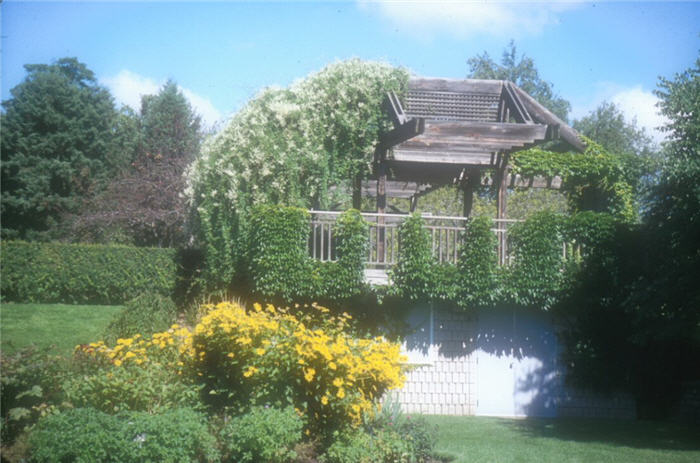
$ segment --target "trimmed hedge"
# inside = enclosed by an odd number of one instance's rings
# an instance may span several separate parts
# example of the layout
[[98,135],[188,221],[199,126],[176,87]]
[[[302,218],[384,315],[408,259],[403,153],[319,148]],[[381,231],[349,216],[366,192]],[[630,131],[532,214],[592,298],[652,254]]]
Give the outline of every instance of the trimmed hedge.
[[148,292],[171,296],[175,287],[177,278],[176,251],[172,249],[78,244],[11,242],[0,242],[0,260],[2,264],[2,275],[0,281],[0,291],[4,300],[20,302],[102,304],[122,304],[140,293]]

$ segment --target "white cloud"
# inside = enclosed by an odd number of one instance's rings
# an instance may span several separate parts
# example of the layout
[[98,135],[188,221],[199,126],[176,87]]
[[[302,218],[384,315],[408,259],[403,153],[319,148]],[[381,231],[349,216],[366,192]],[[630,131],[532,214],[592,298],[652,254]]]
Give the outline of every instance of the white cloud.
[[[157,81],[152,79],[132,72],[128,70],[122,70],[117,75],[101,79],[104,84],[108,87],[117,102],[123,105],[127,105],[138,111],[140,108],[142,95],[147,95],[156,94],[165,81]],[[180,90],[189,101],[193,108],[202,118],[204,124],[209,127],[214,126],[216,122],[222,120],[222,115],[208,99],[186,88],[179,86]]]
[[484,0],[480,1],[435,0],[431,1],[357,0],[360,7],[368,10],[375,9],[398,26],[408,28],[412,34],[431,36],[437,33],[447,33],[459,38],[465,38],[478,34],[509,37],[538,34],[548,25],[558,23],[558,13],[576,7],[577,2],[564,0],[541,2],[534,2],[525,0],[505,1]]
[[657,104],[660,100],[650,91],[644,90],[641,85],[630,87],[624,87],[609,83],[601,83],[597,85],[599,89],[594,98],[582,105],[574,105],[572,109],[572,119],[579,119],[587,115],[605,101],[614,103],[624,115],[628,123],[636,119],[637,126],[645,129],[655,142],[659,143],[665,139],[665,133],[658,129],[669,121],[660,113]]

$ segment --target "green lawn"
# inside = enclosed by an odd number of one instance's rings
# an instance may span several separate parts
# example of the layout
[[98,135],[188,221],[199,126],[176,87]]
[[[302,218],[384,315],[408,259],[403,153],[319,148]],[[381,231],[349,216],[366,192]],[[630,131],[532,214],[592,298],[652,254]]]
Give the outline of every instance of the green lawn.
[[638,462],[700,462],[700,428],[662,422],[579,419],[508,419],[471,417],[427,416],[428,421],[438,426],[438,436],[437,451],[443,454],[449,454],[455,457],[454,463],[479,462]]
[[33,343],[41,347],[55,345],[57,353],[69,354],[77,344],[85,343],[97,340],[101,338],[102,333],[111,320],[122,308],[121,306],[102,306],[47,304],[28,304],[2,303],[0,307],[0,333],[1,347],[4,352],[10,352]]

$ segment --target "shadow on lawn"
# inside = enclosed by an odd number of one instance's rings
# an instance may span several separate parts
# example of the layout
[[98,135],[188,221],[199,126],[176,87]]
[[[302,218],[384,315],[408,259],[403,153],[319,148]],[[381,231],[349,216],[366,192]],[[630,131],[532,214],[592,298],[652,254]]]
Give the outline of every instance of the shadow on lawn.
[[533,419],[519,420],[503,420],[504,425],[528,437],[557,439],[569,441],[584,442],[596,442],[634,448],[665,450],[700,450],[700,427],[659,421],[640,421],[593,419]]

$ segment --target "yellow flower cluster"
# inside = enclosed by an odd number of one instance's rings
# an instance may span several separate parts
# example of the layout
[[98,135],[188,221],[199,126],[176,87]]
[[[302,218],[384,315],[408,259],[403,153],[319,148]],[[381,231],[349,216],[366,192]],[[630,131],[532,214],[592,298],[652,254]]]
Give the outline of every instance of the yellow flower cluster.
[[200,376],[217,379],[217,384],[224,384],[232,396],[246,396],[248,391],[255,391],[256,395],[270,401],[285,400],[291,402],[305,413],[311,425],[324,426],[336,424],[340,421],[361,424],[362,415],[373,411],[376,402],[386,390],[403,386],[404,377],[400,366],[403,361],[398,344],[389,342],[383,338],[357,339],[348,334],[349,315],[333,316],[326,308],[316,305],[283,309],[255,304],[253,310],[247,311],[237,304],[225,302],[208,308],[208,312],[195,329],[193,347],[195,351],[194,366]]
[[185,327],[174,325],[167,331],[153,334],[149,339],[136,335],[130,338],[119,339],[113,348],[101,341],[76,347],[84,354],[100,356],[117,366],[136,365],[147,367],[154,363],[173,368],[179,374],[187,374],[205,386],[204,396],[248,403],[252,400],[265,403],[284,403],[294,405],[305,418],[313,431],[339,427],[344,424],[360,424],[364,414],[372,413],[378,400],[387,390],[402,387],[404,380],[401,365],[404,361],[398,344],[389,342],[382,337],[359,339],[349,334],[350,315],[332,315],[327,308],[316,305],[283,309],[255,304],[251,311],[233,303],[225,302],[204,308],[205,314],[192,331]]
[[130,338],[118,338],[114,347],[109,347],[102,341],[94,342],[89,344],[76,346],[76,350],[89,355],[101,356],[112,362],[115,366],[119,366],[132,364],[146,366],[151,362],[171,364],[177,369],[178,373],[182,374],[185,366],[183,360],[193,355],[192,342],[192,335],[189,329],[174,323],[167,331],[153,334],[150,339],[143,338],[139,333]]

